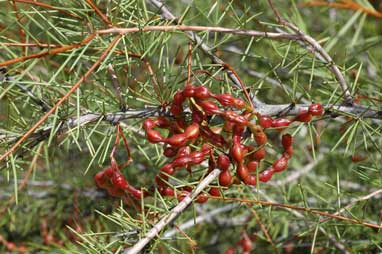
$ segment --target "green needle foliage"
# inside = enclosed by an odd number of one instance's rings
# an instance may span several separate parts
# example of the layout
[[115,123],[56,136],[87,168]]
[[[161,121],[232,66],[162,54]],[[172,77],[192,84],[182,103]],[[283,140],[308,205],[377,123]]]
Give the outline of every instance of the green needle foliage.
[[[142,128],[142,121],[161,112],[167,113],[175,92],[183,88],[188,78],[188,63],[191,59],[191,82],[198,86],[205,86],[215,93],[228,93],[245,100],[243,90],[234,85],[225,67],[212,61],[201,44],[191,41],[183,30],[142,31],[145,27],[174,25],[159,9],[144,0],[70,1],[2,1],[0,5],[0,67],[4,68],[0,74],[0,154],[4,154],[78,82],[79,86],[51,115],[8,156],[0,162],[0,253],[123,253],[147,234],[159,219],[168,214],[178,203],[177,198],[163,197],[155,188],[154,179],[161,167],[168,162],[161,145],[148,143]],[[227,200],[211,199],[202,205],[194,202],[146,246],[145,253],[223,253],[231,247],[236,247],[245,231],[253,243],[252,253],[379,253],[382,249],[382,236],[380,230],[363,224],[381,225],[382,153],[382,31],[379,18],[361,10],[307,6],[308,1],[275,1],[274,6],[283,17],[316,40],[332,58],[343,76],[355,101],[354,107],[362,106],[380,113],[374,117],[365,117],[365,112],[346,111],[336,108],[309,123],[293,123],[284,132],[294,135],[294,153],[287,170],[274,176],[269,183],[259,183],[255,188],[238,183],[223,192]],[[208,32],[207,27],[219,27],[266,32],[296,32],[279,23],[267,1],[167,1],[166,6],[180,24],[206,27],[203,31],[195,32],[212,53],[220,58],[237,72],[249,91],[265,104],[308,104],[314,103],[342,105],[345,94],[331,70],[331,65],[318,56],[310,45],[298,40],[279,40],[228,33]],[[127,139],[132,161],[122,171],[130,184],[154,191],[154,195],[139,201],[116,198],[96,186],[93,176],[110,165],[110,156],[116,136],[117,122]],[[186,186],[195,188],[206,173],[206,166],[196,166],[192,176],[182,171],[170,177],[169,181],[176,190]],[[275,143],[280,141],[280,132],[270,131],[266,147],[270,157],[263,164],[270,166],[282,151]],[[141,29],[134,32],[123,34],[113,47],[109,47],[118,34],[103,31],[112,27]],[[120,165],[130,159],[122,141],[117,144],[115,158]],[[370,10],[380,1],[373,1],[374,6],[365,0],[353,2]],[[96,67],[85,80],[80,80],[95,63]],[[334,219],[326,214],[343,216]],[[216,180],[209,186],[219,186]],[[257,203],[258,199],[272,203]]]

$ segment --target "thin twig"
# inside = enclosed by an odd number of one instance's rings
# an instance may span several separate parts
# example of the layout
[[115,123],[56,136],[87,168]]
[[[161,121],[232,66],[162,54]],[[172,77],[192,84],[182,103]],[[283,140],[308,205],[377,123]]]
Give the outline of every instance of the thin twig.
[[152,229],[145,235],[145,237],[138,241],[133,247],[129,248],[124,251],[125,254],[137,254],[153,239],[169,224],[177,218],[180,214],[184,210],[189,206],[195,197],[200,193],[215,179],[220,175],[221,171],[220,169],[215,169],[209,173],[198,185],[192,192],[185,196],[183,200],[176,206],[158,222],[154,225]]
[[120,84],[118,80],[118,78],[114,69],[111,63],[110,65],[109,63],[108,67],[108,71],[111,77],[113,86],[115,90],[116,94],[120,104],[120,110],[124,112],[127,108],[126,104],[122,97],[122,93]]

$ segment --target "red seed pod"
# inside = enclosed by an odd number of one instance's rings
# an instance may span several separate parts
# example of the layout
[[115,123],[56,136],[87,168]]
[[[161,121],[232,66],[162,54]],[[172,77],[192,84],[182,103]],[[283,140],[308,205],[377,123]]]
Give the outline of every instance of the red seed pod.
[[292,146],[291,146],[286,149],[285,150],[283,154],[283,156],[289,158],[293,156],[294,150]]
[[156,120],[156,126],[158,126],[160,128],[166,128],[170,127],[171,123],[171,121],[167,118],[163,116],[158,116]]
[[321,104],[317,103],[313,103],[309,106],[308,110],[311,115],[316,116],[321,116],[323,112],[323,108]]
[[271,167],[263,171],[259,174],[259,180],[262,182],[268,182],[272,177],[274,169]]
[[215,99],[218,100],[221,105],[226,106],[230,106],[230,107],[234,105],[235,101],[235,98],[231,95],[226,93],[224,94],[219,94],[214,96]]
[[245,102],[243,100],[236,98],[235,97],[234,102],[232,106],[235,108],[240,109],[241,109],[245,107]]
[[166,147],[163,152],[164,155],[169,158],[173,157],[177,154],[177,150],[174,148],[170,146],[168,147]]
[[221,154],[218,156],[217,163],[217,167],[222,170],[224,171],[229,169],[230,164],[230,160],[229,157],[223,154]]
[[213,115],[219,113],[219,108],[214,102],[206,100],[202,100],[204,101],[197,101],[197,104],[202,107],[202,108],[206,115]]
[[286,169],[288,165],[288,158],[283,156],[284,157],[282,157],[278,159],[274,162],[272,168],[273,166],[274,172],[280,172]]
[[234,143],[230,150],[230,154],[231,156],[235,161],[239,163],[242,162],[242,161],[244,157],[244,153],[242,147],[241,148],[240,144],[236,144]]
[[241,137],[244,132],[245,128],[244,127],[239,125],[235,125],[233,128],[233,135],[235,135]]
[[143,123],[143,130],[144,128],[147,132],[148,129],[150,129],[154,128],[156,124],[154,120],[150,119],[145,119]]
[[282,145],[284,149],[288,149],[291,145],[292,147],[293,141],[293,137],[289,134],[286,134],[282,135]]
[[202,152],[206,155],[212,150],[212,146],[208,144],[203,144],[202,148],[201,149]]
[[238,163],[236,169],[236,173],[244,182],[244,178],[245,179],[249,176],[249,172],[247,167],[242,163]]
[[230,121],[225,121],[224,124],[224,128],[223,126],[224,131],[228,132],[232,131],[234,127],[236,124]]
[[294,119],[294,121],[305,122],[310,122],[312,118],[312,114],[307,111],[308,110],[304,110],[300,112],[299,113]]
[[177,198],[180,203],[189,193],[188,191],[184,190],[179,194],[177,194]]
[[194,139],[198,137],[200,133],[200,131],[199,124],[195,123],[192,123],[192,124],[188,126],[185,130],[184,134],[185,134],[187,139]]
[[224,253],[225,254],[232,254],[236,253],[236,248],[235,247],[231,247],[227,249]]
[[119,189],[126,189],[129,184],[128,183],[123,174],[118,171],[116,172],[115,172],[112,178],[112,182],[113,186]]
[[106,176],[105,175],[105,171],[101,171],[97,173],[94,177],[95,182],[96,184],[99,188],[103,188],[105,189],[110,186],[110,184]]
[[255,160],[258,161],[262,160],[265,156],[266,155],[266,151],[265,148],[261,148],[259,149],[253,153],[251,157]]
[[292,122],[288,119],[280,118],[276,118],[278,119],[273,119],[272,122],[272,127],[275,128],[280,128],[289,126],[291,123]]
[[196,199],[196,202],[199,203],[204,203],[209,200],[208,199],[208,198],[206,194],[202,193],[203,194],[199,194]]
[[178,168],[187,166],[187,164],[191,162],[191,158],[188,156],[183,156],[185,157],[180,157],[175,159],[172,163],[172,165],[174,168]]
[[198,86],[200,87],[196,87],[194,91],[194,98],[201,99],[205,99],[210,97],[211,95],[211,94],[208,89],[207,87],[203,86]]
[[110,179],[113,177],[115,171],[118,170],[118,169],[112,166],[108,166],[110,167],[107,167],[104,171],[106,177]]
[[168,176],[163,174],[159,174],[155,176],[155,182],[156,182],[158,186],[163,187],[167,187],[167,185],[166,181],[168,181]]
[[180,147],[177,153],[176,157],[179,158],[177,157],[189,156],[191,152],[191,148],[188,146],[182,146],[184,147]]
[[183,95],[182,91],[177,91],[174,96],[173,100],[173,104],[175,104],[181,106],[185,99],[185,97]]
[[196,111],[196,110],[192,112],[192,122],[195,123],[202,123],[203,120],[205,120],[205,117],[202,112],[198,111]]
[[137,189],[132,186],[129,186],[127,190],[129,194],[130,194],[136,199],[141,199],[145,196],[143,195],[144,193],[142,191]]
[[209,194],[212,196],[216,197],[220,197],[221,195],[219,188],[215,187],[211,187],[209,191]]
[[148,129],[147,131],[146,129],[147,135],[147,140],[151,143],[156,143],[161,142],[165,139],[161,136],[160,132],[152,129]]
[[242,235],[242,239],[240,240],[240,244],[244,252],[248,252],[249,253],[253,248],[253,244],[251,240],[248,236],[247,233],[245,233]]
[[194,165],[200,164],[200,163],[204,161],[205,156],[206,156],[204,152],[200,151],[196,151],[191,153],[189,159],[190,157],[190,163]]
[[176,104],[172,104],[171,109],[170,107],[170,112],[171,112],[173,116],[178,116],[182,114],[183,112],[183,110],[182,106]]
[[255,160],[251,161],[246,165],[249,171],[252,172],[256,171],[257,167],[258,169],[259,162],[257,161],[253,161]]
[[259,146],[264,145],[267,143],[267,137],[265,133],[263,132],[259,132],[255,133],[255,140],[256,142]]
[[178,146],[182,146],[187,142],[187,138],[186,135],[182,134],[174,134],[174,135],[166,139],[165,140],[166,143],[170,145],[178,147]]
[[230,186],[232,182],[232,178],[231,174],[229,170],[224,170],[226,171],[222,171],[222,172],[219,176],[219,184],[222,186]]
[[173,189],[169,187],[164,187],[162,191],[162,195],[169,196],[174,196],[174,194],[175,194]]
[[192,97],[194,96],[195,90],[196,87],[192,85],[187,85],[183,90],[183,96],[186,97]]
[[230,110],[227,110],[223,112],[222,115],[226,120],[233,122],[240,125],[244,126],[248,125],[248,121],[245,117],[238,114],[237,113]]
[[245,184],[255,186],[257,184],[257,180],[255,175],[248,175],[248,177],[244,179],[243,180]]
[[259,121],[260,126],[264,128],[268,128],[272,127],[272,125],[273,119],[269,116],[260,116]]
[[162,172],[164,172],[170,175],[173,175],[174,173],[174,167],[172,163],[168,163],[164,165],[160,170]]

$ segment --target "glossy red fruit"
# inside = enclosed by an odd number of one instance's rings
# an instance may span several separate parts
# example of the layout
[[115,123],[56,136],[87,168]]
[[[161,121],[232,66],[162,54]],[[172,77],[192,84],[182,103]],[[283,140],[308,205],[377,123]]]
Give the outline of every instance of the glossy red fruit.
[[252,158],[257,161],[258,161],[262,160],[265,156],[266,155],[266,151],[265,148],[261,148],[259,149],[252,154]]
[[221,154],[218,156],[217,163],[217,167],[222,170],[224,171],[229,169],[230,164],[230,160],[229,157],[223,154]]
[[195,123],[193,123],[186,128],[184,133],[187,139],[194,139],[198,137],[200,133],[200,131],[199,124]]
[[294,121],[304,122],[308,122],[311,121],[312,117],[312,114],[307,111],[308,110],[304,110],[300,112],[299,112],[297,116],[294,119]]
[[278,159],[274,162],[272,168],[273,166],[274,172],[280,172],[286,169],[288,165],[288,158],[284,156]]
[[238,144],[234,143],[232,147],[231,146],[230,154],[233,159],[237,162],[239,163],[242,162],[242,161],[244,157],[244,153],[242,148],[240,144]]
[[183,191],[179,194],[177,194],[177,198],[180,203],[189,193],[190,192],[183,190],[185,191]]
[[169,196],[174,196],[174,190],[172,188],[168,187],[164,187],[162,191],[162,195]]
[[226,93],[224,94],[219,94],[214,96],[215,99],[218,100],[221,105],[226,106],[233,106],[235,99],[232,95]]
[[180,147],[177,153],[176,157],[179,158],[177,157],[189,156],[191,152],[191,148],[188,146],[182,146],[184,147]]
[[143,126],[143,130],[144,128],[147,132],[148,129],[150,129],[154,128],[156,124],[154,120],[150,119],[146,119],[145,121],[144,119]]
[[283,135],[282,136],[282,145],[284,149],[286,149],[290,147],[291,145],[292,147],[293,141],[293,137],[289,134],[285,134]]
[[196,110],[192,112],[192,116],[191,116],[193,124],[194,123],[202,123],[203,119],[204,121],[206,117],[201,113],[203,112],[196,111]]
[[183,156],[185,157],[180,157],[175,159],[172,163],[172,165],[174,168],[178,168],[187,166],[187,164],[191,162],[191,158],[188,156]]
[[172,163],[167,163],[169,164],[165,164],[160,170],[161,172],[165,172],[166,174],[173,175],[174,173],[174,167]]
[[259,174],[259,180],[262,182],[268,182],[272,177],[274,169],[271,167],[263,171]]
[[164,139],[161,135],[160,132],[152,129],[148,129],[147,131],[146,129],[147,135],[147,140],[151,143],[156,143],[164,141]]
[[224,253],[225,254],[232,254],[236,253],[236,248],[235,247],[231,247],[227,249]]
[[273,119],[272,122],[272,127],[275,128],[281,128],[289,126],[291,123],[292,122],[288,119],[282,118],[276,118],[278,119]]
[[267,116],[260,116],[259,122],[260,126],[264,128],[268,128],[272,127],[272,125],[273,119],[271,117]]
[[173,157],[177,154],[177,150],[175,148],[171,147],[166,147],[163,152],[164,155],[169,158]]
[[267,143],[267,137],[265,133],[263,132],[257,132],[256,134],[255,132],[254,138],[255,136],[255,140],[256,142],[259,146],[264,145]]
[[190,160],[191,164],[195,165],[199,164],[204,161],[206,154],[204,152],[200,151],[195,151],[190,154]]
[[248,121],[245,117],[238,114],[237,113],[230,110],[226,110],[226,111],[222,113],[222,116],[227,120],[243,126],[244,126],[248,125]]
[[253,244],[252,242],[246,233],[244,235],[243,233],[243,237],[240,241],[240,243],[244,252],[250,252],[253,248]]
[[321,116],[323,112],[323,108],[321,104],[317,103],[313,103],[309,106],[308,110],[311,115],[316,116]]
[[95,182],[96,184],[99,188],[103,188],[105,189],[110,186],[109,181],[105,175],[104,171],[101,171],[97,173],[94,177]]
[[170,109],[170,113],[171,112],[173,116],[179,116],[183,113],[183,109],[182,106],[176,104],[172,104]]
[[251,161],[247,164],[248,171],[249,170],[251,172],[253,172],[257,170],[259,164],[258,161],[253,161],[255,160]]
[[113,186],[119,189],[126,189],[129,184],[128,183],[126,179],[123,174],[118,171],[116,172],[115,172],[112,178],[112,182]]
[[194,96],[195,90],[196,87],[192,85],[187,85],[183,90],[183,96],[186,97],[192,97]]
[[224,124],[224,128],[223,126],[224,131],[228,132],[232,131],[234,127],[236,124],[230,121],[225,121]]
[[209,200],[208,199],[208,198],[206,194],[202,193],[203,194],[199,194],[196,199],[196,202],[199,203],[204,203]]
[[142,191],[137,189],[132,186],[130,186],[127,188],[127,192],[132,195],[135,199],[141,199],[145,196],[143,195],[144,193]]
[[206,115],[213,115],[219,113],[219,108],[214,102],[206,100],[202,100],[204,101],[198,101],[197,104],[202,107],[202,108]]
[[156,126],[158,126],[160,128],[167,128],[171,125],[171,121],[167,118],[163,116],[158,116],[156,120]]
[[219,184],[222,186],[230,186],[232,182],[232,178],[231,174],[229,170],[224,170],[226,171],[222,171],[222,172],[219,176]]
[[173,101],[173,103],[180,106],[180,105],[184,102],[185,98],[183,95],[182,91],[177,91],[174,96]]
[[113,177],[115,171],[118,170],[118,169],[112,166],[108,166],[110,167],[107,167],[104,171],[105,176],[110,179]]
[[245,107],[245,102],[243,100],[236,98],[235,97],[234,102],[232,106],[235,108],[240,109],[241,109]]
[[243,180],[245,184],[255,186],[257,184],[257,180],[255,175],[248,175],[248,177]]
[[247,167],[244,164],[240,163],[239,163],[236,168],[236,172],[239,177],[243,180],[244,180],[249,176],[249,172]]
[[216,197],[220,197],[221,195],[219,188],[215,187],[211,187],[209,191],[209,194],[212,196]]
[[203,144],[202,149],[201,147],[201,151],[205,154],[207,154],[212,150],[212,146],[208,144]]
[[292,146],[291,146],[286,149],[285,150],[283,154],[283,156],[289,158],[293,156],[294,152],[294,150]]
[[196,87],[194,91],[194,98],[203,99],[209,98],[211,95],[211,94],[208,89],[207,87],[203,86],[198,86],[200,87]]
[[166,181],[168,181],[168,176],[163,174],[159,174],[155,176],[155,182],[156,182],[158,186],[163,187],[168,187]]
[[173,146],[178,147],[178,146],[182,146],[187,142],[187,138],[185,134],[174,134],[174,135],[166,139],[165,140],[166,143]]

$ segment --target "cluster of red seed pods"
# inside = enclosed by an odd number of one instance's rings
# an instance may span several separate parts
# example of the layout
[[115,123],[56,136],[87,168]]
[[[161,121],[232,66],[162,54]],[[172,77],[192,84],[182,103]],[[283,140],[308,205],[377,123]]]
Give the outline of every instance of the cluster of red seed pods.
[[108,194],[115,197],[123,197],[127,192],[135,198],[138,199],[142,198],[145,193],[141,191],[130,185],[122,173],[121,173],[115,160],[112,160],[111,165],[105,169],[97,173],[94,178],[97,185],[100,188],[107,190]]
[[[219,186],[228,187],[233,184],[242,182],[248,185],[256,185],[257,181],[266,182],[270,180],[274,174],[283,171],[287,168],[289,160],[293,154],[293,137],[289,134],[283,134],[281,138],[281,144],[283,148],[283,152],[280,157],[267,167],[263,161],[266,156],[266,146],[268,138],[265,132],[268,128],[283,130],[294,121],[307,122],[311,120],[313,116],[320,116],[323,111],[321,104],[314,103],[309,106],[308,110],[300,112],[296,117],[291,120],[283,118],[272,118],[251,111],[244,101],[229,94],[214,94],[207,87],[201,86],[187,85],[185,88],[176,92],[171,103],[169,115],[145,119],[142,126],[150,143],[158,143],[163,145],[163,154],[171,160],[161,167],[155,179],[157,189],[163,195],[176,197],[181,201],[192,189],[188,187],[174,189],[170,187],[169,177],[179,170],[185,168],[191,176],[193,166],[200,164],[208,159],[208,167],[210,171],[217,167],[222,170],[218,180]],[[94,177],[98,186],[105,189],[113,196],[123,196],[126,192],[138,199],[147,196],[150,192],[143,192],[131,186],[119,170],[113,158],[111,166],[100,172]],[[220,118],[224,124],[223,126],[211,126],[211,118]],[[211,187],[208,193],[212,196],[220,196],[220,188]],[[253,139],[244,139],[244,133],[247,129],[251,130]],[[208,198],[204,193],[195,200],[201,203],[205,202]],[[186,102],[191,114],[185,112],[184,107]]]
[[[162,116],[152,119],[146,119],[143,123],[143,128],[146,132],[148,141],[152,143],[161,143],[164,147],[164,155],[172,160],[161,168],[156,178],[156,182],[162,195],[176,196],[180,199],[186,195],[189,190],[185,189],[178,195],[168,184],[169,175],[173,175],[177,169],[186,168],[191,174],[193,166],[201,163],[208,158],[209,169],[220,168],[222,172],[219,177],[219,185],[227,187],[234,183],[242,182],[249,185],[256,185],[257,180],[264,182],[269,181],[274,173],[280,172],[286,169],[290,158],[293,154],[293,137],[289,134],[284,134],[281,141],[284,151],[281,157],[274,161],[273,165],[260,172],[260,164],[266,155],[265,146],[267,142],[267,136],[263,131],[268,128],[284,128],[294,121],[299,121],[306,115],[322,115],[322,105],[313,103],[307,112],[301,112],[295,119],[291,120],[280,118],[273,119],[268,116],[263,116],[249,111],[243,100],[236,98],[229,94],[213,94],[207,87],[187,85],[184,89],[176,92],[170,108],[171,116],[167,117]],[[256,144],[248,145],[244,144],[243,135],[247,127],[251,130]],[[209,121],[212,117],[220,117],[224,122],[223,128],[214,128]],[[219,188],[210,188],[209,194],[215,196],[220,196]],[[186,101],[191,112],[191,117],[187,117],[183,107]],[[202,145],[201,150],[193,150],[189,144]],[[158,129],[167,129],[168,136],[164,137]],[[250,119],[256,115],[258,119],[258,125]],[[196,201],[203,202],[208,199],[201,196]],[[235,166],[235,174],[231,173],[230,165]],[[233,109],[243,111],[237,114]]]

